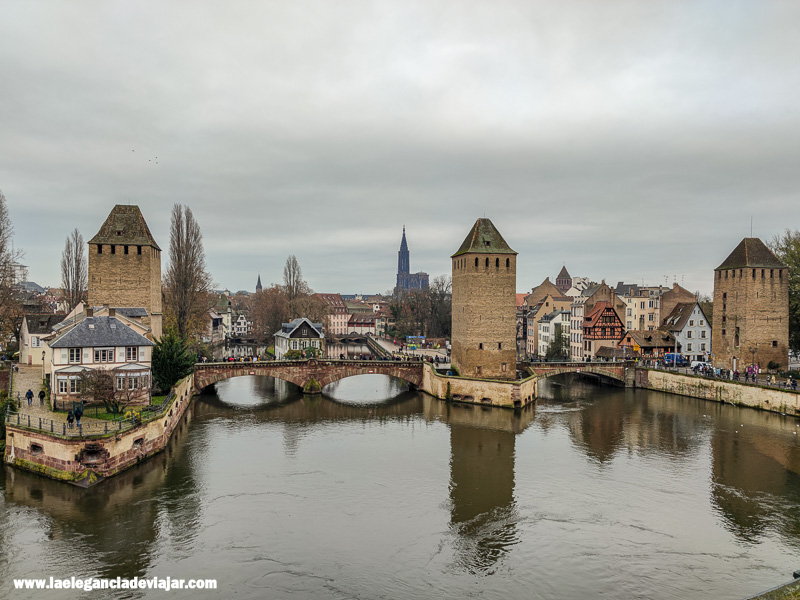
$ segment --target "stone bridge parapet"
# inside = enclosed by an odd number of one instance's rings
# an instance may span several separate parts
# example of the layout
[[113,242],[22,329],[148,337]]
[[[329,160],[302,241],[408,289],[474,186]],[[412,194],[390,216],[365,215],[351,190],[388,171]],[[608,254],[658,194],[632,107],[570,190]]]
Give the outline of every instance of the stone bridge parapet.
[[633,387],[635,382],[635,362],[631,361],[623,362],[579,362],[557,363],[532,363],[529,368],[531,373],[539,379],[542,379],[556,375],[568,373],[585,374],[618,381],[627,387]]
[[419,362],[398,361],[314,359],[288,361],[200,363],[196,365],[194,376],[195,388],[198,392],[207,386],[222,380],[238,376],[259,375],[272,377],[291,382],[302,388],[305,393],[319,393],[328,384],[347,377],[370,374],[380,374],[393,376],[403,380],[415,387],[420,387],[423,382],[423,363]]

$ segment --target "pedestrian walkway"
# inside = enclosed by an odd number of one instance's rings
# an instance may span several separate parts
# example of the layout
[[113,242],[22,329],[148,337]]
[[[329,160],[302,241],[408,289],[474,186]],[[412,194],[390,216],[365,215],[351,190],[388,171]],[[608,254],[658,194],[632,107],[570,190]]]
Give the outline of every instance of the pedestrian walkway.
[[[404,354],[415,356],[421,356],[434,358],[438,356],[440,361],[440,366],[445,366],[449,363],[445,349],[418,349],[414,350],[405,350]],[[395,344],[388,340],[376,337],[371,338],[389,353],[400,353],[400,346]]]
[[[18,412],[22,415],[29,415],[32,421],[38,422],[38,419],[51,420],[57,423],[67,423],[66,413],[51,411],[46,399],[42,406],[38,398],[39,391],[43,389],[42,376],[42,368],[37,366],[19,365],[19,370],[14,373],[13,380],[12,397],[16,402],[19,397]],[[99,424],[105,424],[104,420],[84,416],[81,420],[82,424],[94,423]],[[32,403],[28,406],[25,394],[29,388],[35,394]],[[86,412],[92,409],[87,408]]]

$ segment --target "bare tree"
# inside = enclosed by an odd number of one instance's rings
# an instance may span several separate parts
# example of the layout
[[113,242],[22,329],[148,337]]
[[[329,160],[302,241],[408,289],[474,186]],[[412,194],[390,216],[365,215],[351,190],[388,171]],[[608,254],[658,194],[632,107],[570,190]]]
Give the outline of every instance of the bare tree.
[[312,294],[311,290],[303,278],[301,269],[296,257],[291,254],[287,259],[284,269],[283,277],[284,283],[283,288],[286,294],[290,318],[295,318],[305,316],[298,313],[299,306],[298,301],[302,298]]
[[289,317],[287,295],[282,286],[273,285],[251,296],[250,315],[253,322],[253,332],[255,340],[270,342],[276,332],[280,329],[283,322],[287,321]]
[[77,227],[66,239],[61,261],[61,284],[64,292],[64,296],[68,306],[67,312],[71,311],[77,304],[84,300],[88,284],[88,274],[87,261],[84,246],[84,240]]
[[182,339],[199,333],[204,326],[204,315],[209,307],[209,293],[212,283],[212,279],[206,268],[205,256],[200,229],[189,207],[176,204],[172,208],[170,235],[169,263],[164,278],[163,286],[165,315],[168,326],[173,328]]
[[15,285],[15,264],[22,258],[22,252],[13,248],[13,225],[10,218],[4,194],[0,190],[0,334],[5,335],[14,334],[18,339],[18,328],[17,324],[22,314],[22,303]]

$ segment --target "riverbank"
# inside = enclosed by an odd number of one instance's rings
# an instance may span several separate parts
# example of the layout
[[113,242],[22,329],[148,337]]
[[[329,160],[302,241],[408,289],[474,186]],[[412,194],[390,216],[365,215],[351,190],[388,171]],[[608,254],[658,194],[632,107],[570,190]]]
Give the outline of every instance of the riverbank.
[[87,487],[116,474],[162,451],[166,446],[175,428],[184,415],[193,395],[193,379],[191,375],[178,382],[174,388],[169,402],[141,422],[123,429],[108,431],[107,425],[102,429],[85,429],[85,435],[81,435],[73,429],[60,432],[54,427],[48,429],[29,419],[6,420],[6,448],[3,453],[4,463],[54,479]]

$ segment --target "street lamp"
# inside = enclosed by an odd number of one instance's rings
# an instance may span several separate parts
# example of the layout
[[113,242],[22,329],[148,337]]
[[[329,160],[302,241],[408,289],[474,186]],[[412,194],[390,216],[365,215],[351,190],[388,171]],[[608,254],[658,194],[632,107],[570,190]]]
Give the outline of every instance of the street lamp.
[[754,346],[750,346],[749,351],[750,351],[752,355],[752,359],[751,363],[755,368],[755,360],[754,356],[757,351],[757,344]]

